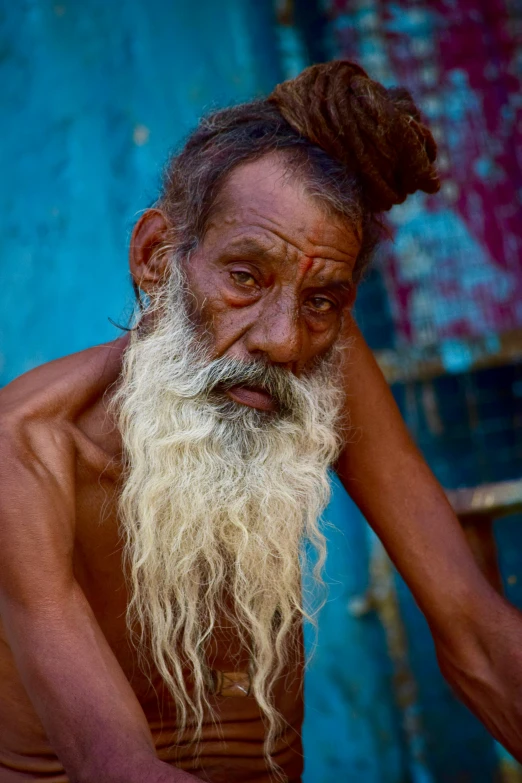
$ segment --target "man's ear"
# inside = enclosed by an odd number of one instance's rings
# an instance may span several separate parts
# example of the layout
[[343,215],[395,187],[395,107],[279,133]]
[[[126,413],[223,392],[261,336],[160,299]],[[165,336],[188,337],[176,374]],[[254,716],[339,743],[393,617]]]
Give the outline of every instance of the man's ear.
[[157,252],[168,239],[169,224],[165,215],[160,209],[152,208],[145,211],[134,227],[131,238],[129,255],[130,271],[136,285],[149,296],[164,278],[168,261],[167,254]]

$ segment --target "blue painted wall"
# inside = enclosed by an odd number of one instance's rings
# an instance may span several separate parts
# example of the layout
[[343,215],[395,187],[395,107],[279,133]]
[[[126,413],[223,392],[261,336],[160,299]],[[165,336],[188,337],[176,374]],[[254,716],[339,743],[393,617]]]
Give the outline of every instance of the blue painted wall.
[[38,364],[117,335],[106,318],[124,319],[131,299],[126,279],[127,240],[136,215],[154,199],[165,158],[195,124],[199,116],[211,108],[247,99],[270,90],[279,78],[271,4],[252,0],[208,0],[167,2],[160,0],[105,1],[21,0],[0,10],[0,66],[2,133],[2,177],[0,181],[0,256],[2,284],[0,288],[0,384]]
[[392,680],[393,672],[383,628],[375,611],[356,611],[370,589],[369,564],[371,552],[366,522],[334,475],[332,481],[333,496],[325,516],[327,523],[328,554],[324,577],[328,588],[328,599],[319,614],[317,632],[312,627],[305,627],[305,639],[311,658],[305,681],[305,701],[306,709],[303,740],[305,744],[305,783],[331,783],[335,781],[359,781],[363,783],[401,783],[407,780],[407,761],[402,730],[402,719],[394,703]]

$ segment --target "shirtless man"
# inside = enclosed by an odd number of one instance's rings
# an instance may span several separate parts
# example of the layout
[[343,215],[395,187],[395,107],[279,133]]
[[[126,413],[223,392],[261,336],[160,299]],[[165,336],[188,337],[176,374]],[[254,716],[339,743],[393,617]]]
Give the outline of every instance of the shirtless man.
[[349,314],[357,284],[376,238],[378,214],[417,189],[436,192],[435,144],[407,94],[375,85],[358,66],[342,62],[314,67],[276,89],[269,99],[221,111],[202,123],[170,166],[161,199],[138,220],[131,242],[130,269],[140,297],[140,312],[131,335],[42,366],[13,382],[1,392],[0,539],[0,782],[42,780],[84,783],[182,783],[198,779],[213,781],[268,781],[277,765],[285,780],[296,782],[301,778],[302,660],[301,619],[314,608],[301,605],[299,562],[303,540],[315,546],[321,562],[325,544],[318,519],[328,499],[328,466],[333,464],[345,486],[378,533],[429,621],[444,675],[466,703],[515,756],[522,760],[522,626],[519,613],[492,590],[477,568],[446,498],[410,439],[383,378]]

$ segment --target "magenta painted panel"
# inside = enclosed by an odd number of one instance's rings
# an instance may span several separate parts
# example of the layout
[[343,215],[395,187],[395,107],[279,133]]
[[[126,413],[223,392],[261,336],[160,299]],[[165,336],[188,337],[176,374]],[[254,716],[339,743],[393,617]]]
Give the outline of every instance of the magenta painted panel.
[[522,326],[522,82],[521,10],[507,0],[441,0],[388,2],[384,0],[337,0],[330,5],[335,55],[357,59],[373,77],[389,85],[401,84],[409,88],[418,101],[439,143],[443,189],[436,197],[416,196],[390,213],[395,244],[381,260],[399,341],[427,345],[447,339],[504,331]]

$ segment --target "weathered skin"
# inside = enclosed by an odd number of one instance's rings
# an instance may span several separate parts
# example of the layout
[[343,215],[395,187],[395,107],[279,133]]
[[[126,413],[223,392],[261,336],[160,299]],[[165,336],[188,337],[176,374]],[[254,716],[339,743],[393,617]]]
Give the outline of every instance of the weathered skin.
[[[129,642],[125,621],[126,591],[122,568],[115,505],[119,474],[118,437],[108,432],[102,394],[117,378],[126,339],[114,344],[96,347],[38,369],[12,386],[16,409],[26,393],[14,457],[18,465],[10,467],[13,485],[9,485],[11,503],[17,503],[16,519],[20,540],[12,533],[6,547],[13,546],[13,555],[3,546],[2,570],[8,568],[6,627],[1,629],[0,664],[0,781],[35,779],[67,780],[22,683],[7,637],[17,622],[23,624],[24,641],[39,658],[48,654],[54,675],[65,684],[68,698],[88,696],[82,718],[100,732],[112,699],[104,685],[104,675],[115,681],[114,698],[124,719],[118,718],[120,732],[131,717],[145,739],[148,725],[160,757],[168,760],[176,718],[167,708],[160,717],[159,704],[167,702],[159,676],[153,677],[155,691],[138,668],[135,650]],[[242,766],[253,772],[256,765],[264,770],[261,753],[263,730],[253,698],[216,699],[217,710],[225,710],[223,737],[242,738],[245,743],[227,748],[240,758],[235,762],[237,779],[254,779]],[[221,761],[211,780],[235,780],[234,771],[221,778],[227,766],[214,726],[205,728],[205,741],[201,756],[207,767]],[[302,702],[297,678],[292,681],[291,698],[283,694],[281,704],[291,724],[300,726]],[[300,771],[299,743],[293,735],[285,739],[295,749],[282,753],[281,762]],[[215,669],[227,672],[238,668],[219,651],[212,663]],[[187,759],[177,763],[190,768],[194,765],[192,749]],[[40,714],[58,709],[51,702]],[[87,691],[85,677],[93,677]],[[63,666],[70,666],[70,681]],[[102,780],[94,775],[84,779]],[[24,774],[13,773],[18,767]]]
[[[252,697],[215,698],[225,743],[216,742],[216,728],[206,725],[199,763],[191,749],[182,748],[177,758],[169,751],[176,722],[158,678],[152,674],[153,688],[141,672],[124,622],[127,596],[121,561],[116,509],[121,467],[121,439],[106,410],[112,384],[117,382],[127,338],[38,367],[0,392],[2,459],[0,465],[0,612],[2,618],[0,654],[0,783],[33,780],[121,783],[170,783],[194,780],[183,768],[211,781],[268,781],[262,755],[262,727]],[[354,424],[362,429],[359,442],[344,451],[337,467],[341,480],[380,536],[414,593],[432,628],[443,672],[469,706],[516,756],[522,759],[522,626],[519,614],[492,591],[476,567],[457,522],[441,490],[410,439],[383,378],[348,313],[355,292],[349,281],[359,246],[356,233],[340,219],[326,216],[298,185],[282,181],[280,160],[268,158],[237,168],[226,186],[226,195],[190,265],[189,280],[201,315],[213,333],[216,354],[248,360],[261,354],[299,374],[311,359],[328,349],[341,331],[356,337],[356,346],[346,367],[347,404]],[[136,282],[147,292],[160,282],[164,271],[152,256],[166,229],[165,216],[154,209],[145,213],[134,230],[130,266]],[[299,659],[291,676],[281,684],[278,702],[291,726],[275,756],[292,781],[300,777],[301,669]],[[216,639],[213,667],[227,672],[231,667]],[[264,404],[238,390],[238,404]],[[246,237],[264,245],[266,252],[244,244]],[[230,250],[242,237],[241,255]]]

